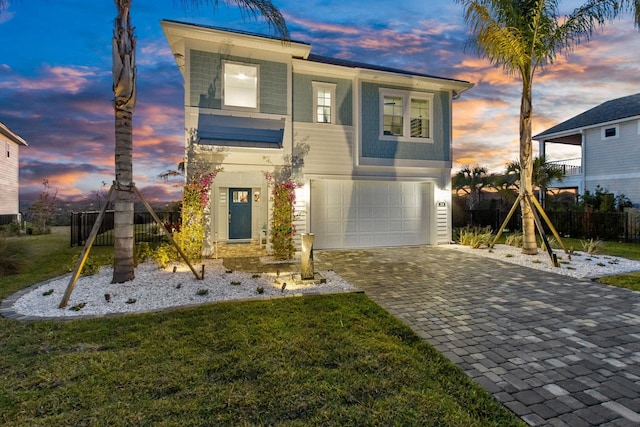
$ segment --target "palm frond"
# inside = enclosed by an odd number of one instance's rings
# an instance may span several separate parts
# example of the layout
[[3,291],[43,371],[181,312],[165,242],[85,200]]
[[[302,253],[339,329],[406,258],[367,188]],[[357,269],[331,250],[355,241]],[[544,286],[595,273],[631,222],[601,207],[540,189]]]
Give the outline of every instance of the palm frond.
[[[284,17],[280,11],[276,8],[270,0],[222,0],[223,3],[230,6],[235,6],[239,7],[242,13],[247,15],[254,19],[262,17],[266,20],[270,27],[273,27],[283,39],[288,40],[289,34]],[[216,9],[219,4],[220,0],[181,0],[183,8],[187,9],[191,7],[197,9],[202,6],[210,6]]]

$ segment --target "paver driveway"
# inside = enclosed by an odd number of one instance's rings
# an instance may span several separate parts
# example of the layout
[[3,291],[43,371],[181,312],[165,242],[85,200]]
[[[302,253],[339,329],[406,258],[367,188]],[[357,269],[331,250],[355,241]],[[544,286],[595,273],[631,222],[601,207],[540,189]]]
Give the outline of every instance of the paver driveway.
[[360,250],[316,251],[316,269],[333,269],[391,313],[404,321],[420,336],[430,343],[530,425],[572,426],[640,426],[640,293],[522,267],[442,247],[404,247]]

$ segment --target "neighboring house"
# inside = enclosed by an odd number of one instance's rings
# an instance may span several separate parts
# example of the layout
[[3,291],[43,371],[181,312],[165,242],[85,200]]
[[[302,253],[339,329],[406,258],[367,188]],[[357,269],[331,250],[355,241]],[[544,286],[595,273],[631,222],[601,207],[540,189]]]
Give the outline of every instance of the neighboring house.
[[581,196],[587,190],[593,194],[597,185],[617,195],[624,194],[637,206],[640,202],[640,186],[637,181],[640,177],[640,93],[606,102],[555,126],[533,137],[533,139],[539,141],[540,153],[545,154],[546,144],[553,143],[576,145],[581,147],[581,158],[557,162],[563,167],[566,176],[561,182],[552,184],[553,188],[575,188]]
[[25,140],[12,131],[4,124],[0,121],[0,146],[2,150],[0,157],[0,218],[0,223],[7,223],[12,216],[14,221],[19,214],[19,150],[20,146],[27,146]]
[[293,158],[294,174],[303,185],[297,192],[296,225],[298,233],[315,233],[314,248],[341,248],[449,243],[451,235],[452,101],[473,85],[468,82],[313,55],[309,44],[236,31],[163,20],[162,27],[184,79],[187,169],[206,162],[209,168],[222,168],[212,187],[207,243],[210,251],[213,242],[257,240],[269,226],[270,214],[269,188],[265,175]]

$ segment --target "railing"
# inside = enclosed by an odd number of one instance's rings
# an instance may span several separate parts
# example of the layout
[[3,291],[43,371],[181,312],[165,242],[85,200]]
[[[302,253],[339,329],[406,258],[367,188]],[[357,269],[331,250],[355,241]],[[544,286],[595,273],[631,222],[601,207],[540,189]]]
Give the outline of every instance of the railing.
[[[149,212],[134,213],[134,236],[136,242],[151,242],[156,243],[164,241],[166,237],[162,227],[158,226]],[[90,233],[99,214],[96,210],[91,212],[75,212],[71,213],[71,233],[70,242],[71,246],[83,246]],[[95,246],[106,246],[113,245],[114,211],[106,211],[101,225],[99,231],[93,244]],[[179,229],[181,221],[181,216],[179,212],[171,211],[166,212],[156,212],[157,215],[170,230],[175,229]]]
[[18,222],[18,215],[16,214],[3,214],[1,215],[0,216],[0,225],[5,225],[10,224],[16,222]]
[[547,164],[556,165],[561,169],[564,176],[573,176],[582,174],[581,165],[581,158],[572,158],[568,159],[547,162],[549,163]]

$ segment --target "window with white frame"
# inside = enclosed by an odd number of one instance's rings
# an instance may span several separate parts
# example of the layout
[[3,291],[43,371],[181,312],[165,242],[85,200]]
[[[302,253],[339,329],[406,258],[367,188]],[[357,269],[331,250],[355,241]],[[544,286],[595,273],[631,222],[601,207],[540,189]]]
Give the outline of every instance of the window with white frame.
[[335,123],[335,101],[336,85],[331,83],[317,82],[312,82],[312,86],[314,103],[313,107],[314,111],[314,123]]
[[223,105],[226,107],[236,107],[254,109],[258,109],[258,83],[259,67],[255,65],[230,62],[223,62],[224,85],[223,90]]
[[614,126],[609,126],[601,128],[601,138],[602,140],[615,139],[619,137],[619,126],[617,125],[612,125]]
[[422,142],[430,142],[432,137],[431,132],[433,95],[426,93],[392,90],[388,89],[380,89],[381,133],[380,138],[383,140],[392,140]]

